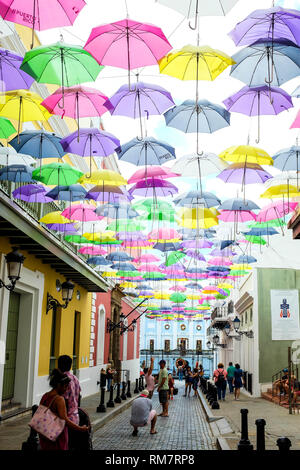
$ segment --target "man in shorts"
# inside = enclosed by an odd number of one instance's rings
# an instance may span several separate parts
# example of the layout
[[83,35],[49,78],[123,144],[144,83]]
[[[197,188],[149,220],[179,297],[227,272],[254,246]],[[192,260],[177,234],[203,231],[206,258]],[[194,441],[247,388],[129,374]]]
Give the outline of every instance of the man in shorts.
[[160,370],[158,380],[158,386],[157,390],[159,394],[159,399],[161,406],[162,404],[163,411],[157,416],[168,417],[168,392],[169,388],[168,381],[168,372],[165,366],[166,366],[166,361],[164,360],[159,361],[160,366]]
[[156,434],[155,426],[157,418],[156,411],[152,409],[152,401],[148,397],[150,392],[146,389],[141,392],[140,396],[133,401],[131,413],[131,418],[130,423],[134,428],[132,435],[137,437],[138,431],[138,427],[143,427],[149,424],[151,424],[150,434]]

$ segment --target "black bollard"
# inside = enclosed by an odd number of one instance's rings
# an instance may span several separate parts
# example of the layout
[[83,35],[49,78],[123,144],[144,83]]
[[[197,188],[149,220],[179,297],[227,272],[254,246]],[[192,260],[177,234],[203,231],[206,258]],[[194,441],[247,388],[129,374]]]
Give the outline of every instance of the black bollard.
[[135,395],[137,393],[139,393],[139,386],[138,379],[136,379],[136,385],[134,391]]
[[97,414],[99,412],[106,412],[106,408],[104,404],[105,396],[105,387],[102,387],[101,390],[100,401],[99,405],[96,410]]
[[248,438],[248,409],[241,409],[240,411],[242,416],[241,417],[241,438],[238,445],[238,450],[241,451],[251,451],[253,450],[253,446],[250,442]]
[[143,391],[145,387],[144,380],[144,376],[141,376],[141,383],[142,389]]
[[127,385],[127,395],[126,393],[127,398],[131,398],[132,397],[130,389],[130,380],[128,380]]
[[121,403],[122,401],[120,394],[120,385],[122,384],[118,383],[117,386],[117,395],[114,401],[116,403]]
[[113,398],[113,385],[111,385],[110,390],[110,392],[109,401],[108,401],[106,406],[108,407],[112,407],[111,408],[115,406]]
[[139,391],[142,391],[143,389],[142,383],[142,379],[140,376],[139,381]]
[[127,399],[126,395],[125,391],[126,393],[126,383],[124,380],[122,383],[122,391],[121,398],[122,400],[126,400]]
[[285,437],[282,437],[277,440],[277,446],[279,447],[279,451],[282,452],[286,452],[290,450],[291,445],[292,445],[290,440],[289,439]]
[[255,422],[257,428],[257,432],[256,434],[257,438],[256,443],[256,450],[260,452],[263,451],[265,451],[265,429],[266,421],[263,419],[257,419]]

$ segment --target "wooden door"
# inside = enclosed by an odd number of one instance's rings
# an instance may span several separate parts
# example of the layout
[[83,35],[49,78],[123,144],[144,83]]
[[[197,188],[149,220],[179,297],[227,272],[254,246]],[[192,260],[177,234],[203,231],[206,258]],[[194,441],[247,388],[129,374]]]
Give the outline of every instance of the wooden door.
[[20,299],[20,295],[14,292],[10,292],[10,297],[8,313],[8,320],[7,327],[6,344],[5,363],[4,368],[3,389],[2,400],[12,400],[14,395],[15,374],[16,368],[17,342],[18,335],[19,313]]

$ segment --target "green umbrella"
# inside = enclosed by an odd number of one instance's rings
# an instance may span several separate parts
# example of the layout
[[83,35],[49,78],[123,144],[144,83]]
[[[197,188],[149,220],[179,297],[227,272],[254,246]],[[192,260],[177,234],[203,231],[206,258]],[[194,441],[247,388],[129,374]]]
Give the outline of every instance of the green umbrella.
[[160,199],[155,200],[151,198],[147,198],[147,199],[142,200],[132,204],[132,207],[137,210],[147,211],[148,213],[157,212],[169,211],[169,212],[174,210],[173,206],[169,203]]
[[175,251],[170,254],[170,256],[169,254],[165,263],[166,266],[170,266],[178,262],[183,258],[187,255],[186,254],[182,252],[178,251]]
[[39,168],[34,170],[32,174],[32,178],[43,183],[47,185],[68,186],[76,183],[78,180],[84,173],[68,164],[64,163],[53,163],[49,164],[43,165]]
[[261,237],[257,236],[250,236],[245,235],[245,239],[251,243],[255,244],[266,245],[267,242]]
[[85,82],[91,82],[95,81],[100,71],[103,69],[88,51],[79,46],[69,45],[61,42],[52,45],[36,47],[26,53],[20,68],[34,78],[37,82],[51,84],[61,85],[63,99],[60,107],[64,108],[64,87],[68,87]]
[[66,235],[64,238],[66,241],[71,243],[78,244],[91,244],[91,242],[87,239],[79,235]]
[[238,276],[245,275],[249,273],[249,271],[241,270],[231,270],[230,273],[230,275],[234,276]]
[[185,295],[181,293],[176,292],[176,293],[171,294],[170,299],[170,301],[178,303],[182,303],[183,302],[187,299],[186,295]]
[[139,232],[143,231],[146,227],[143,225],[135,222],[135,221],[124,219],[126,220],[120,219],[112,222],[108,225],[106,230],[111,230],[121,232]]
[[284,219],[275,219],[265,222],[256,222],[252,224],[247,224],[248,227],[251,228],[255,227],[256,228],[278,227],[282,226],[280,227],[286,226]]
[[143,214],[136,219],[141,220],[150,220],[150,221],[154,220],[161,221],[165,221],[174,222],[175,220],[174,214],[175,212],[174,210],[172,211],[160,212],[162,211],[152,212],[152,211],[147,214]]
[[139,277],[140,275],[140,273],[135,271],[121,271],[123,270],[119,271],[116,274],[117,277]]
[[155,272],[146,272],[148,273],[143,273],[142,276],[143,278],[147,278],[151,279],[150,278],[155,280],[158,279],[165,279],[165,275],[163,273]]
[[17,132],[17,131],[11,122],[7,119],[3,117],[0,117],[0,139],[7,139],[13,134]]

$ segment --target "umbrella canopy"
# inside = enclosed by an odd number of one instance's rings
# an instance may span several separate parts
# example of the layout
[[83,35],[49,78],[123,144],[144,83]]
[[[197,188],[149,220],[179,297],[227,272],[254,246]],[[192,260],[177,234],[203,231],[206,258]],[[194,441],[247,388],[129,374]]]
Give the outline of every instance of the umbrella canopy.
[[221,172],[217,177],[221,179],[226,183],[234,183],[243,185],[250,184],[264,183],[264,182],[269,179],[273,176],[265,170],[259,165],[254,163],[233,163],[226,169]]
[[[21,69],[27,73],[40,83],[56,84],[62,86],[62,93],[64,96],[64,86],[68,87],[81,83],[95,81],[102,68],[88,51],[79,46],[75,46],[66,44],[61,41],[52,45],[36,47],[26,53],[22,64]],[[64,99],[62,105],[64,107]]]
[[55,212],[51,212],[43,216],[39,221],[45,224],[69,224],[70,222],[69,218],[66,218],[66,217],[62,215],[60,211],[53,211]]
[[223,210],[219,216],[218,215],[219,220],[223,221],[224,222],[234,222],[235,224],[240,223],[244,223],[251,220],[251,221],[256,220],[256,215],[254,212],[247,210]]
[[222,16],[227,14],[231,10],[238,0],[210,0],[209,2],[205,2],[197,0],[156,0],[157,2],[169,7],[179,12],[187,18],[191,18],[197,16]]
[[88,264],[90,264],[98,266],[107,266],[112,264],[112,263],[102,256],[92,256],[94,257],[90,257],[87,261]]
[[286,171],[295,170],[298,172],[300,168],[299,162],[300,154],[300,146],[292,146],[292,147],[281,150],[276,153],[273,157],[274,162],[274,166],[282,171]]
[[285,202],[279,201],[277,202],[273,202],[267,206],[263,207],[257,216],[257,221],[260,222],[265,222],[280,218],[295,210],[298,204],[297,202]]
[[71,220],[75,220],[83,222],[93,221],[100,220],[100,218],[96,215],[95,211],[95,207],[89,204],[75,204],[77,205],[72,205],[66,208],[61,214]]
[[165,180],[157,178],[149,178],[140,181],[133,186],[129,191],[130,194],[135,196],[152,197],[166,197],[174,194],[178,192],[177,187],[171,183]]
[[200,207],[198,208],[186,209],[182,212],[180,225],[189,228],[197,229],[209,228],[213,226],[218,225],[218,221],[217,214],[212,211],[212,209],[208,209]]
[[125,252],[113,252],[108,255],[107,255],[106,259],[107,259],[114,262],[119,261],[119,262],[124,261],[130,261],[133,259]]
[[63,148],[60,142],[61,138],[54,133],[46,132],[43,130],[37,131],[27,130],[22,132],[19,136],[12,139],[9,143],[17,152],[21,152],[32,156],[39,159],[46,158],[62,158],[66,153]]
[[236,46],[249,45],[262,38],[266,40],[274,41],[285,38],[300,46],[300,12],[297,10],[287,9],[277,6],[272,8],[266,9],[255,10],[243,20],[236,25],[229,35],[234,42]]
[[33,171],[33,178],[45,184],[50,185],[55,185],[59,186],[61,184],[65,186],[71,185],[77,182],[78,180],[83,174],[82,172],[66,163],[53,163],[45,165]]
[[217,198],[217,196],[212,193],[208,192],[202,192],[198,190],[190,191],[174,199],[175,204],[180,207],[195,207],[200,206],[208,208],[221,204],[221,200]]
[[161,240],[164,241],[168,241],[177,240],[181,238],[179,233],[174,229],[170,228],[162,228],[160,229],[151,231],[148,235],[149,240],[152,240],[160,242]]
[[159,141],[152,137],[145,137],[142,139],[134,139],[124,144],[118,149],[116,150],[119,160],[125,161],[139,166],[156,165],[161,165],[168,161],[176,158],[175,149],[167,143]]
[[259,208],[256,203],[252,201],[245,199],[247,200],[236,198],[232,198],[234,199],[229,199],[225,201],[220,205],[218,209],[220,210],[239,211],[249,211],[259,209]]
[[51,198],[47,196],[47,188],[44,186],[40,184],[26,184],[28,185],[20,186],[21,187],[15,189],[12,194],[15,199],[20,199],[27,202],[38,203],[45,203],[50,202],[53,200]]
[[20,164],[15,164],[17,165],[9,165],[1,169],[0,170],[0,180],[3,181],[7,181],[27,183],[32,183],[34,179],[32,175],[33,169],[32,167]]
[[253,163],[261,165],[273,165],[273,160],[267,152],[260,148],[254,147],[247,145],[239,145],[230,147],[224,151],[220,155],[221,160],[229,161],[235,163],[247,162],[248,163]]
[[171,109],[164,114],[165,120],[168,126],[173,127],[186,133],[196,132],[205,133],[211,133],[230,125],[230,113],[222,107],[206,100],[199,100],[198,102],[191,100],[185,100],[182,104]]
[[[21,89],[29,89],[34,81],[34,79],[28,74],[20,69],[23,59],[24,58],[8,50],[4,49],[0,49],[0,65],[1,87],[2,92]],[[1,4],[0,6],[0,12],[1,10]]]
[[72,202],[79,201],[85,199],[87,192],[82,186],[78,184],[73,184],[75,185],[63,186],[57,186],[48,192],[47,193],[47,197],[48,197],[52,200],[63,200]]
[[217,173],[223,170],[228,167],[228,164],[222,160],[216,155],[211,153],[205,153],[200,156],[196,154],[187,155],[179,158],[174,164],[171,169],[175,173],[179,173],[183,177],[199,177],[199,171],[202,176],[206,176],[210,174]]
[[17,132],[13,124],[7,119],[3,117],[0,117],[0,139],[7,139],[13,134]]
[[[234,260],[237,264],[249,264],[257,262],[257,259],[254,257],[250,255],[240,255],[235,257]],[[222,287],[221,285],[220,287]],[[225,285],[224,287],[226,287]]]
[[275,42],[271,41],[259,40],[250,46],[245,48],[233,55],[233,58],[236,64],[232,66],[231,76],[240,80],[250,86],[260,86],[265,85],[266,81],[273,86],[279,86],[284,83],[299,75],[300,60],[299,49],[295,44],[287,40],[283,39]]
[[97,215],[107,217],[113,219],[131,219],[136,217],[139,215],[130,205],[120,204],[105,204],[97,207],[95,211]]
[[108,203],[117,204],[121,202],[128,202],[131,196],[128,195],[127,191],[123,190],[117,186],[107,184],[103,182],[102,185],[97,185],[90,189],[87,193],[85,198],[103,202],[104,203]]
[[92,157],[96,156],[101,157],[105,157],[113,154],[116,148],[120,146],[120,141],[113,135],[107,132],[94,128],[82,128],[77,134],[77,131],[60,140],[62,146],[66,153],[71,153],[86,157]]
[[108,252],[99,246],[91,245],[93,246],[85,246],[79,249],[79,253],[87,255],[94,255],[92,256],[101,255],[106,255],[107,253]]
[[178,175],[178,174],[171,172],[169,168],[160,166],[151,166],[153,167],[137,170],[128,180],[128,184],[130,184],[138,182],[142,179],[154,178],[165,179],[175,177],[179,176]]
[[97,185],[102,185],[106,184],[114,186],[122,185],[127,183],[125,179],[119,174],[116,172],[109,170],[98,170],[100,171],[95,171],[89,176],[86,174],[80,178],[79,184],[80,183],[86,184],[85,183]]
[[285,195],[289,198],[290,197],[299,197],[299,192],[297,187],[291,184],[278,184],[275,186],[273,186],[267,189],[264,193],[259,196],[262,198],[274,198],[281,197]]
[[30,165],[34,165],[37,163],[36,162],[31,156],[18,153],[12,148],[10,147],[0,147],[0,165],[16,165],[23,164],[27,166]]

